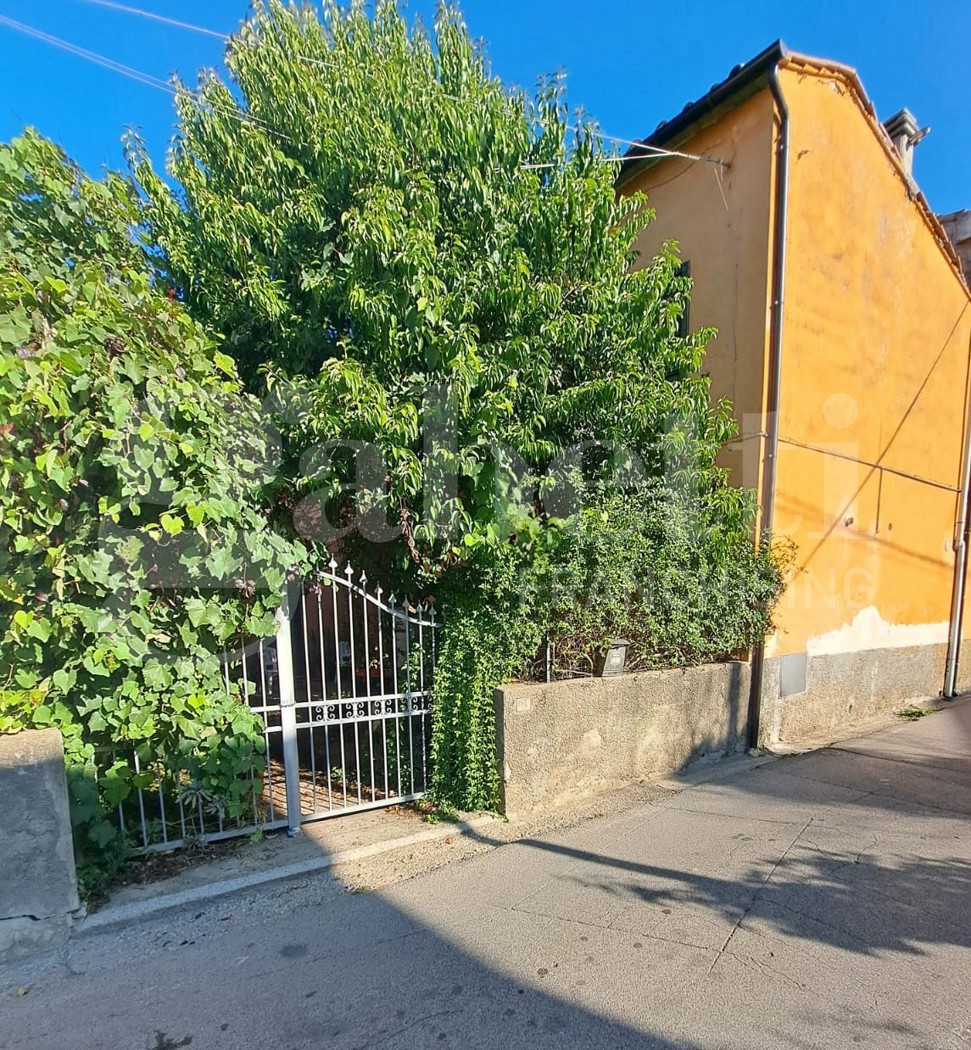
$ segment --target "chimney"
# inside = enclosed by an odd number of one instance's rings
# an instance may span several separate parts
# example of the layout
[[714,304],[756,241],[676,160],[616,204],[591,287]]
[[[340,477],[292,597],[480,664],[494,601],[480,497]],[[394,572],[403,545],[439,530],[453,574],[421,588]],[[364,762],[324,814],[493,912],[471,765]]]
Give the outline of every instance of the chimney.
[[883,126],[892,140],[908,176],[912,176],[913,168],[913,149],[926,135],[930,131],[930,127],[920,128],[914,116],[908,109],[904,108],[884,122]]

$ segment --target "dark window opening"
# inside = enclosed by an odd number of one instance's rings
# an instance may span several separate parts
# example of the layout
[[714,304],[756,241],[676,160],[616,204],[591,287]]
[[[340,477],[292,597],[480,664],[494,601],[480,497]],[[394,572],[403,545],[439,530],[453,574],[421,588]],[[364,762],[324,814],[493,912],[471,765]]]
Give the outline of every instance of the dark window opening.
[[[681,338],[687,338],[690,327],[690,299],[686,299],[684,309],[678,323],[677,335]],[[681,263],[676,272],[676,277],[691,278],[691,265],[690,260],[686,260]]]

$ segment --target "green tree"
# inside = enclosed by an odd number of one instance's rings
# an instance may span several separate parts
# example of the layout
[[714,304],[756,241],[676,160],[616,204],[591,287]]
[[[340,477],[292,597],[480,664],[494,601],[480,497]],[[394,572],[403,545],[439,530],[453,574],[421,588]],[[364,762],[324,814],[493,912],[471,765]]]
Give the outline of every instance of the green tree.
[[[102,182],[88,178],[51,143],[32,131],[0,148],[0,578],[0,730],[57,725],[65,736],[82,864],[100,854],[115,836],[102,811],[154,782],[160,764],[183,772],[231,818],[241,814],[250,793],[243,776],[259,768],[260,729],[239,697],[228,696],[218,655],[226,641],[241,634],[270,634],[284,574],[303,549],[268,528],[266,489],[276,469],[256,401],[242,393],[233,364],[177,302],[155,287],[136,194],[130,182],[111,174]],[[130,765],[133,750],[141,755],[141,774]]]
[[[715,457],[734,429],[727,404],[712,406],[701,366],[710,331],[678,334],[689,290],[673,245],[634,270],[636,236],[653,217],[643,198],[615,196],[614,173],[593,123],[568,117],[559,81],[543,83],[534,95],[506,88],[492,75],[454,7],[441,6],[431,30],[409,26],[393,0],[379,0],[369,17],[360,1],[346,10],[327,0],[322,11],[263,0],[227,46],[228,84],[212,73],[177,91],[178,133],[169,160],[174,192],[134,142],[129,156],[162,254],[161,273],[196,318],[220,334],[250,390],[261,396],[282,433],[298,529],[308,536],[334,538],[322,525],[364,525],[357,538],[392,537],[384,546],[358,542],[356,557],[388,555],[407,586],[434,588],[448,624],[436,685],[436,791],[458,805],[492,805],[497,795],[491,689],[520,666],[547,612],[526,595],[551,593],[548,574],[562,559],[591,557],[587,511],[611,491],[673,506],[679,553],[646,560],[688,574],[736,558],[741,570],[732,590],[736,625],[755,607],[750,632],[725,632],[734,641],[764,629],[765,560],[751,569],[752,493],[729,487]],[[691,625],[694,637],[677,640],[685,617],[654,615],[660,633],[646,663],[716,651],[711,625]],[[608,620],[592,628],[588,601],[583,637],[602,639]],[[626,617],[641,616],[645,607],[627,587]],[[682,556],[692,544],[710,544],[705,558]],[[557,524],[568,519],[579,532],[565,541]],[[354,534],[342,538],[344,552],[354,552]],[[570,578],[591,577],[561,564]],[[358,443],[335,453],[331,443]]]
[[[460,558],[465,548],[529,526],[537,481],[562,459],[562,450],[588,441],[621,448],[653,475],[689,470],[694,487],[727,502],[742,501],[713,468],[715,454],[732,429],[725,405],[712,409],[700,367],[708,331],[681,338],[677,331],[688,290],[672,248],[636,271],[632,243],[651,215],[641,198],[618,199],[594,126],[570,126],[557,82],[541,88],[535,98],[505,88],[489,72],[454,8],[441,7],[432,33],[409,28],[394,2],[379,2],[372,19],[357,2],[346,12],[326,2],[322,21],[313,11],[268,0],[234,36],[225,55],[233,85],[207,74],[196,93],[183,86],[178,95],[179,128],[169,167],[180,188],[173,193],[135,146],[131,161],[148,197],[152,229],[165,254],[164,270],[196,317],[220,332],[251,390],[274,389],[291,410],[285,428],[298,452],[334,438],[367,441],[382,451],[384,469],[361,501],[405,528],[398,552],[437,567]],[[325,480],[306,463],[295,472],[308,491]],[[504,480],[499,447],[515,460],[514,482]],[[332,497],[349,480],[328,462]],[[450,435],[449,441],[422,442],[430,426]],[[433,483],[439,475],[455,479],[450,487]]]

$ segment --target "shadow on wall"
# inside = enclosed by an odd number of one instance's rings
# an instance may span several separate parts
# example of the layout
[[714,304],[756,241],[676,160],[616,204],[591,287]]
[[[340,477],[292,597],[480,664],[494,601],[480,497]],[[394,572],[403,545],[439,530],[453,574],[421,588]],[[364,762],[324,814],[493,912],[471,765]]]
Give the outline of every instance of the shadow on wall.
[[724,728],[715,727],[702,730],[701,735],[692,739],[690,750],[673,772],[683,772],[701,762],[724,757],[745,750],[747,741],[746,730],[747,705],[750,682],[750,666],[737,661],[726,663],[728,678],[725,688],[725,699]]

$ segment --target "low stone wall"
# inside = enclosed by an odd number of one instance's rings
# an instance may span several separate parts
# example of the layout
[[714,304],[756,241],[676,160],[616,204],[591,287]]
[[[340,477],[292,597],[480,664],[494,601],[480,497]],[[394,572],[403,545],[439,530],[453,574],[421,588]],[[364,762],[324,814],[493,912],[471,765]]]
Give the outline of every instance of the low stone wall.
[[650,775],[678,770],[696,760],[744,749],[750,670],[746,663],[732,662],[684,669],[629,674],[611,678],[590,678],[543,684],[510,684],[496,691],[498,741],[504,810],[510,818],[562,805],[589,795],[630,784]]
[[0,961],[9,961],[65,942],[79,908],[62,743],[58,730],[31,730],[0,737]]
[[[795,744],[856,721],[892,712],[913,699],[937,695],[942,690],[947,647],[944,643],[903,648],[881,648],[842,653],[805,656],[804,680],[788,687],[782,680],[784,658],[766,659],[763,672],[761,732],[760,743],[766,746],[781,743]],[[958,688],[963,692],[971,687],[971,643],[965,641],[959,663]]]

